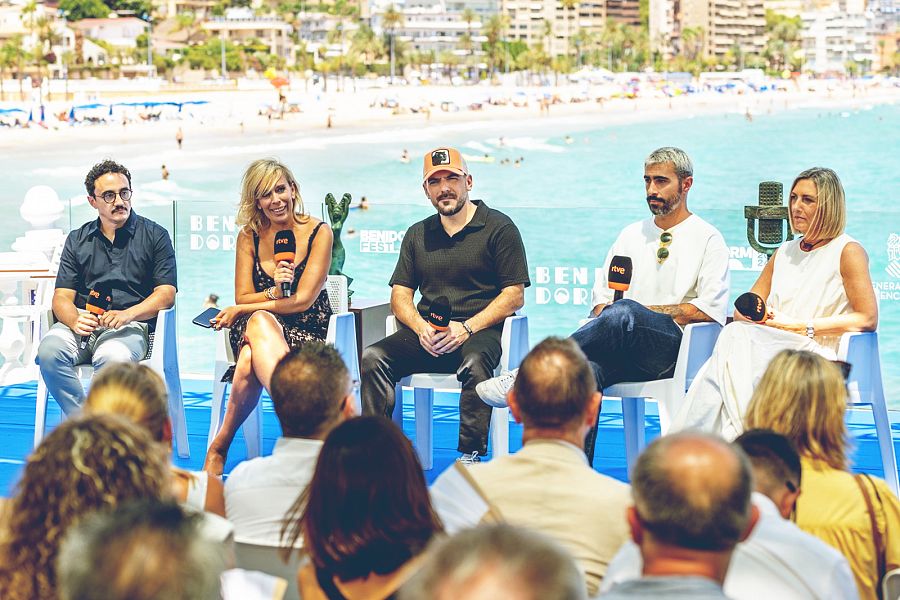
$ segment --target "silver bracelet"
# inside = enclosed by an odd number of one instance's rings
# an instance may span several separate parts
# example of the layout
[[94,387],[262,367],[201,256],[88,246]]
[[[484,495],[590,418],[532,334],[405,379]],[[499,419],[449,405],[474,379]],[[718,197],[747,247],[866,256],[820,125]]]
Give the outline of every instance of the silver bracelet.
[[462,322],[462,325],[470,337],[474,334],[471,328],[466,321]]
[[273,301],[278,299],[275,295],[275,286],[271,286],[265,290],[265,294],[266,298]]

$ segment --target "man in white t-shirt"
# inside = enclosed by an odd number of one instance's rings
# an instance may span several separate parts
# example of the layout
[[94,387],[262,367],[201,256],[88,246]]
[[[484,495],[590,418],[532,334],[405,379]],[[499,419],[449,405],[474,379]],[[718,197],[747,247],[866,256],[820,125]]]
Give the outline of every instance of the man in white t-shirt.
[[[682,337],[682,328],[689,323],[714,321],[725,325],[729,289],[728,250],[720,231],[688,210],[687,195],[693,184],[693,166],[684,150],[664,146],[651,153],[644,163],[645,197],[653,217],[627,226],[616,239],[606,258],[603,278],[595,283],[592,294],[592,319],[572,335],[589,359],[600,389],[625,381],[647,381],[672,377]],[[608,287],[607,274],[613,256],[630,257],[633,265],[632,279],[623,299],[613,303],[613,291]],[[475,389],[484,402],[493,406],[504,406],[515,376],[514,371],[484,382]],[[595,427],[586,445],[586,453],[592,458],[596,431]]]
[[283,436],[277,440],[272,455],[243,462],[234,468],[226,482],[224,491],[226,516],[234,525],[236,542],[271,546],[281,546],[280,534],[285,514],[305,489],[312,477],[317,459],[325,438],[334,427],[356,414],[354,386],[344,362],[333,346],[320,343],[308,343],[286,355],[277,365],[271,378],[271,394],[274,408],[282,428]]
[[[857,600],[858,592],[853,574],[845,557],[838,551],[817,538],[801,530],[789,519],[801,490],[801,462],[796,450],[788,439],[774,431],[756,429],[745,432],[733,443],[744,451],[751,463],[755,489],[751,498],[761,516],[749,537],[736,546],[724,583],[724,592],[734,600],[754,600],[761,598],[784,600]],[[641,576],[643,562],[637,544],[629,542],[619,550],[609,567],[601,588],[604,592],[617,583],[637,579]]]

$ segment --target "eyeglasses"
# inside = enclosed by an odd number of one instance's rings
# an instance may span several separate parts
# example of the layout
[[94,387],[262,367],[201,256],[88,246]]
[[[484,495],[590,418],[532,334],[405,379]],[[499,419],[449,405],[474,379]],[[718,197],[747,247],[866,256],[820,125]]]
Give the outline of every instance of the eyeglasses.
[[270,198],[273,194],[282,195],[289,189],[289,186],[285,184],[281,184],[276,186],[271,190],[258,196],[258,199],[266,199]]
[[663,264],[670,254],[668,247],[671,243],[673,239],[672,233],[665,231],[660,234],[659,243],[660,245],[656,253],[658,262],[659,264]]
[[132,196],[132,190],[128,188],[123,188],[118,193],[112,189],[104,192],[98,196],[94,196],[101,198],[106,204],[111,204],[115,201],[117,196],[126,202],[129,201]]

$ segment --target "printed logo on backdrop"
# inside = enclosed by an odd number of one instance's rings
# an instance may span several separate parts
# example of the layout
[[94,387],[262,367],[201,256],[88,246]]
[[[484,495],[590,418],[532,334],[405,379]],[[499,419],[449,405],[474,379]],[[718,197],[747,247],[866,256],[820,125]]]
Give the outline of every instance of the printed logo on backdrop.
[[189,219],[190,225],[190,251],[234,251],[236,244],[236,232],[235,217],[231,215],[190,215]]
[[405,231],[389,230],[370,230],[364,229],[360,231],[359,241],[360,245],[359,249],[361,253],[371,253],[398,254]]
[[873,285],[881,301],[886,300],[900,301],[900,236],[896,233],[891,233],[887,239],[886,248],[888,259],[888,263],[885,269],[886,273],[893,279],[886,281],[874,281]]
[[760,253],[749,246],[729,246],[729,269],[732,271],[761,271],[767,262],[768,259],[766,254]]
[[552,304],[559,305],[590,306],[591,290],[595,281],[603,276],[603,267],[590,268],[586,267],[558,266],[536,266],[534,278],[536,302],[539,305]]

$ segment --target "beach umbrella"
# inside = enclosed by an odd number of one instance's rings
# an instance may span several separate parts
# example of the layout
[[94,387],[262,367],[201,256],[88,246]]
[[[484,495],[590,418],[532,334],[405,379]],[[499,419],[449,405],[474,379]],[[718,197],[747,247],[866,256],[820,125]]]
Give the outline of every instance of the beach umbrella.
[[71,107],[68,116],[68,118],[70,122],[74,122],[75,118],[75,111],[74,107],[75,106]]
[[40,121],[42,124],[45,120],[45,109],[44,104],[40,105]]
[[113,116],[113,106],[115,106],[111,103],[110,102],[108,116]]
[[290,84],[288,79],[284,77],[279,76],[274,78],[269,81],[274,87],[279,88]]

